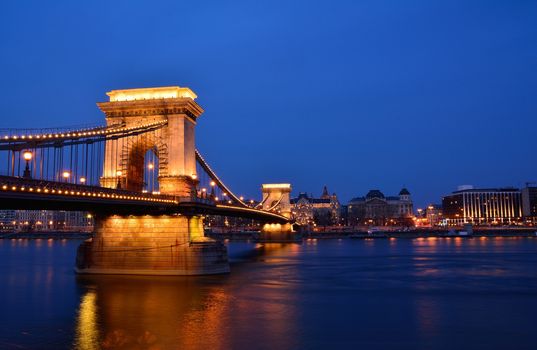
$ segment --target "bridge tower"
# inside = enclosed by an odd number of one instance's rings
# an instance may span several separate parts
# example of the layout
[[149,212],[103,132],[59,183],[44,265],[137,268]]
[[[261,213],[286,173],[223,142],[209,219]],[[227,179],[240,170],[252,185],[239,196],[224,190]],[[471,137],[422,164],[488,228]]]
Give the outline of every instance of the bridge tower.
[[175,86],[154,88],[115,90],[108,92],[109,102],[98,103],[99,108],[105,113],[107,126],[122,125],[127,128],[162,123],[166,123],[165,127],[150,132],[107,141],[105,147],[105,159],[101,186],[112,188],[119,187],[135,191],[141,191],[143,187],[144,157],[147,151],[156,148],[159,161],[158,170],[160,193],[181,196],[190,196],[196,184],[195,129],[197,118],[203,113],[203,109],[195,102],[196,94],[188,88]]
[[[287,218],[291,218],[291,206],[290,201],[291,185],[286,183],[279,184],[262,184],[262,194],[263,198],[261,202],[264,210],[270,211],[275,210]],[[262,232],[263,236],[261,241],[270,242],[294,242],[298,240],[297,235],[293,232],[291,223],[283,224],[268,223],[263,225]]]
[[[195,101],[196,95],[187,87],[161,87],[144,89],[114,90],[107,93],[110,102],[98,103],[99,108],[105,113],[107,126],[138,129],[147,126],[145,132],[129,134],[119,139],[106,141],[103,172],[101,183],[102,187],[118,188],[141,192],[144,185],[145,154],[149,150],[155,150],[158,158],[158,179],[161,193],[181,197],[192,197],[197,183],[195,144],[195,124],[203,110]],[[186,215],[173,214],[129,215],[101,214],[96,214],[94,237],[80,246],[77,254],[77,273],[168,275],[198,275],[230,272],[225,245],[204,236],[203,217],[196,214]]]

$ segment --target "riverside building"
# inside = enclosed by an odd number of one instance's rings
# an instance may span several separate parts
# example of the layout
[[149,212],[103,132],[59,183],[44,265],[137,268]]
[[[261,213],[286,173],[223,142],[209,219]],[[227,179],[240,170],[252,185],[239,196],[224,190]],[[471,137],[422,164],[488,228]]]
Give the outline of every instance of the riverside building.
[[522,218],[521,193],[519,189],[509,187],[503,188],[475,189],[472,185],[459,186],[458,190],[442,198],[442,213],[448,225],[459,225],[467,223],[478,225],[494,225],[515,224],[521,222]]
[[522,209],[525,222],[529,224],[537,224],[537,187],[533,186],[526,185],[521,191],[522,203]]
[[335,193],[331,195],[329,193],[325,185],[320,198],[316,198],[304,192],[299,193],[299,196],[290,200],[292,216],[299,225],[315,225],[326,226],[338,224],[340,219],[340,204]]
[[355,197],[349,202],[347,207],[348,213],[348,225],[352,226],[369,225],[374,225],[381,226],[386,225],[409,226],[413,225],[412,217],[413,215],[413,204],[410,193],[405,187],[400,191],[398,196],[385,196],[380,190],[370,190],[365,197]]

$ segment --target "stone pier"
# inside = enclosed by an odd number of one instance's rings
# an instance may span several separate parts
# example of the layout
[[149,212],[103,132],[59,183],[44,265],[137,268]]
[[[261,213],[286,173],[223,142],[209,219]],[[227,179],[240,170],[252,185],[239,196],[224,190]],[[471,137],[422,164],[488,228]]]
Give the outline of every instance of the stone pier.
[[188,217],[179,215],[139,216],[114,216],[96,217],[95,237],[81,244],[78,251],[76,265],[76,272],[83,274],[126,274],[149,275],[196,275],[228,273],[229,267],[226,247],[222,243],[203,236],[203,218],[196,216]]

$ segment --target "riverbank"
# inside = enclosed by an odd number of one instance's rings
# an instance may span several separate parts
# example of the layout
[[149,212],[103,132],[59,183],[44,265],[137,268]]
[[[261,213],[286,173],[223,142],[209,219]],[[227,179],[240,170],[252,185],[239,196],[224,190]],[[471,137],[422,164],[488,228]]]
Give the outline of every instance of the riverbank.
[[[492,237],[537,237],[537,229],[518,229],[490,229],[474,230],[472,234],[465,236],[455,235],[446,230],[439,230],[429,231],[423,230],[401,231],[385,231],[375,232],[371,234],[362,231],[344,232],[333,231],[315,232],[308,232],[296,233],[304,239],[342,239],[346,238],[361,239],[370,239],[403,238],[410,239],[435,237],[439,238],[460,237]],[[223,239],[236,242],[247,241],[257,241],[262,239],[262,233],[253,231],[247,231],[245,232],[207,233],[208,236],[215,239]]]
[[6,233],[0,233],[0,239],[87,239],[92,237],[93,235],[92,233],[76,232],[75,233],[71,232],[10,232]]
[[[345,238],[358,239],[371,239],[404,238],[408,239],[436,237],[440,238],[463,237],[468,238],[491,237],[533,237],[537,238],[537,230],[533,229],[514,229],[492,230],[478,230],[473,230],[473,234],[465,236],[455,235],[447,231],[426,231],[422,230],[404,231],[387,231],[375,232],[371,234],[359,231],[353,232],[308,232],[296,233],[304,239],[341,239]],[[79,240],[91,238],[94,234],[90,233],[76,232],[10,232],[8,233],[0,233],[0,239],[75,239]],[[219,240],[227,240],[235,242],[258,241],[262,240],[263,235],[259,232],[253,231],[247,231],[245,232],[236,232],[218,233],[206,232],[207,236]]]

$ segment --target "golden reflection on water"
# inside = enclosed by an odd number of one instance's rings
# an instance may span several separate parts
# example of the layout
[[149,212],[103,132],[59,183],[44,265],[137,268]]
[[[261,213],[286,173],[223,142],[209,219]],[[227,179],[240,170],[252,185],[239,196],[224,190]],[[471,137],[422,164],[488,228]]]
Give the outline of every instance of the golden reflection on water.
[[[157,276],[78,276],[78,284],[83,292],[78,313],[76,338],[74,343],[76,349],[223,349],[235,347],[241,340],[237,334],[247,334],[251,337],[270,337],[275,334],[294,334],[296,321],[295,303],[291,299],[295,270],[289,269],[288,264],[278,265],[278,251],[287,256],[297,254],[301,246],[270,244],[259,249],[259,255],[271,256],[271,268],[263,270],[261,280],[251,280],[236,270],[234,275],[189,277]],[[288,340],[295,337],[289,336],[275,342],[284,347],[289,347]],[[256,325],[246,321],[254,317]]]
[[415,301],[415,312],[419,334],[426,334],[430,335],[435,333],[439,331],[439,316],[441,313],[439,309],[438,305],[434,298],[424,295],[420,295]]
[[77,349],[169,349],[190,348],[193,343],[207,340],[210,348],[219,348],[216,342],[220,336],[213,331],[220,329],[221,309],[225,304],[214,291],[205,295],[201,289],[195,287],[195,279],[168,277],[116,276],[86,276],[79,279],[87,290],[82,297],[77,323],[77,335],[75,344]]
[[95,291],[89,290],[82,298],[77,321],[76,338],[77,343],[76,348],[82,350],[99,349],[99,332],[97,322],[97,311],[96,300],[97,296]]

